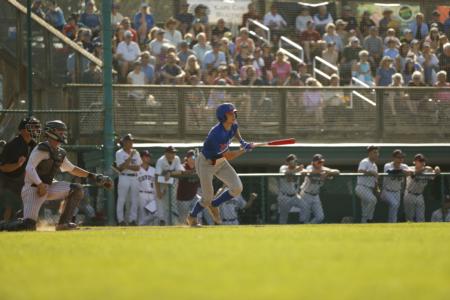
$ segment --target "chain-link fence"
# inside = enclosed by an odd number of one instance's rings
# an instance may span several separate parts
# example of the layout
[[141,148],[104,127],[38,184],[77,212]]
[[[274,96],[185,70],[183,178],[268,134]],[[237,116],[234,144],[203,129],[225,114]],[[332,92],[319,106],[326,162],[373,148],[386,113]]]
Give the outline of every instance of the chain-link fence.
[[[254,140],[287,136],[296,137],[303,142],[374,142],[442,142],[442,139],[450,136],[450,130],[447,125],[450,118],[450,90],[443,88],[403,88],[363,88],[359,87],[319,88],[230,87],[190,86],[149,86],[115,85],[113,89],[115,125],[115,129],[118,134],[132,132],[143,140],[182,140],[202,138],[216,121],[215,108],[223,102],[233,102],[238,108],[238,118],[241,130],[248,137]],[[101,109],[103,93],[101,85],[68,85],[65,90],[67,98],[79,109],[88,111]],[[95,133],[102,131],[103,121],[100,115],[96,118],[89,115],[81,126],[80,132]]]
[[[411,176],[379,174],[376,186],[365,186],[357,177],[367,177],[356,173],[343,173],[337,176],[324,178],[319,175],[312,175],[250,174],[239,174],[244,186],[243,194],[220,206],[222,222],[226,225],[251,224],[280,224],[339,223],[430,221],[434,211],[441,209],[444,201],[450,190],[450,174],[446,173],[439,175],[415,175]],[[173,193],[164,200],[170,202],[165,207],[170,209],[170,223],[174,225],[184,224],[188,208],[191,208],[198,198],[191,201],[178,201]],[[199,217],[200,223],[212,225],[213,222],[208,212],[204,211]],[[314,188],[303,184],[307,176],[312,181],[322,181]],[[220,182],[215,182],[216,189],[220,189]],[[177,190],[176,183],[169,188]]]

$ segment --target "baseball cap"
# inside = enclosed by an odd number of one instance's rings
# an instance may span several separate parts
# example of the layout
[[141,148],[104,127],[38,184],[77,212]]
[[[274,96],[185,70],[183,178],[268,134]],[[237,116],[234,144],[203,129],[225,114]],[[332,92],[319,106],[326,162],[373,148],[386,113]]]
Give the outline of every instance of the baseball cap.
[[151,157],[151,155],[149,151],[147,150],[142,150],[141,152],[140,150],[140,155],[141,157],[146,156]]
[[298,160],[296,155],[294,154],[289,154],[286,158],[286,162],[295,161],[297,161]]
[[191,149],[186,152],[186,157],[195,157],[195,150]]
[[394,158],[395,157],[405,157],[405,154],[401,151],[403,150],[397,149],[395,150],[394,150],[392,154]]
[[419,161],[423,162],[426,161],[425,157],[424,155],[419,153],[420,154],[416,154],[414,158],[414,161]]
[[134,141],[134,138],[131,133],[127,133],[127,134],[123,136],[121,140],[123,141],[127,140]]
[[374,145],[371,145],[367,147],[367,151],[370,152],[374,150],[379,150],[379,147]]
[[324,158],[323,155],[319,154],[315,154],[313,157],[312,161],[315,162],[321,162],[326,160]]
[[167,153],[176,153],[177,151],[177,149],[171,145],[169,146],[165,149],[166,154]]

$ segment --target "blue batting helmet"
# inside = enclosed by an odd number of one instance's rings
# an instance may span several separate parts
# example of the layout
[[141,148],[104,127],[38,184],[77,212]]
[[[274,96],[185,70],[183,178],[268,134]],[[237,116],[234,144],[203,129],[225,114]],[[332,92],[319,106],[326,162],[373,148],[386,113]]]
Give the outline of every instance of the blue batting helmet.
[[235,112],[237,111],[234,105],[230,103],[223,103],[218,106],[216,110],[216,116],[220,123],[226,121],[226,113],[231,112]]

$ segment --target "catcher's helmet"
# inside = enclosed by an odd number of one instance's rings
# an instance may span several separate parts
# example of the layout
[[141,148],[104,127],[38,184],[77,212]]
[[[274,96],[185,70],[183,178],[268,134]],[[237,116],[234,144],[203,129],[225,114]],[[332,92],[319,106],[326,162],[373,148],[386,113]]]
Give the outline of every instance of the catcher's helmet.
[[231,112],[237,113],[236,112],[238,111],[232,103],[223,103],[218,106],[216,110],[216,116],[220,123],[226,121],[226,113]]
[[[59,120],[52,120],[54,121],[49,121],[46,123],[45,130],[45,135],[49,138],[62,143],[67,144],[67,127],[65,123]],[[60,131],[62,132],[56,132],[58,131],[56,130]]]
[[21,120],[21,121],[18,128],[20,130],[26,129],[30,134],[32,138],[33,139],[37,139],[40,137],[41,131],[41,125],[40,121],[36,118],[32,116],[31,116]]

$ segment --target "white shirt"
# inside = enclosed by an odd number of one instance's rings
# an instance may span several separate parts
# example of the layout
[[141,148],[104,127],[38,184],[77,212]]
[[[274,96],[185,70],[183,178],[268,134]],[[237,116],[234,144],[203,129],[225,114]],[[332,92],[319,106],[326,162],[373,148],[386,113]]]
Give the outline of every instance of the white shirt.
[[116,15],[111,14],[111,23],[112,25],[116,25],[120,23],[121,23],[121,22],[124,18],[122,14],[118,12],[116,12]]
[[[119,166],[125,162],[128,158],[130,155],[121,148],[116,153],[116,162],[117,166]],[[130,164],[130,166],[140,166],[142,163],[141,157],[137,151],[135,151],[135,154],[133,154]],[[126,169],[121,172],[121,174],[137,174],[137,171],[133,171],[129,169]]]
[[431,219],[431,222],[450,222],[450,210],[447,211],[447,214],[444,221],[443,216],[443,214],[442,209],[439,209],[435,211],[432,213]]
[[194,53],[196,56],[200,64],[202,64],[204,57],[206,53],[207,52],[211,50],[212,50],[212,48],[209,44],[205,44],[205,46],[203,47],[199,44],[195,44],[193,48]]
[[146,83],[145,80],[145,76],[144,72],[140,71],[139,73],[134,72],[136,71],[131,71],[128,75],[128,79],[132,80],[131,81],[131,84],[136,85],[143,85]]
[[312,17],[308,15],[306,16],[297,16],[296,19],[296,30],[300,32],[300,33],[306,30],[307,30],[307,22],[309,21],[313,21]]
[[164,34],[164,39],[166,39],[169,43],[178,48],[178,45],[183,41],[181,33],[177,30],[174,30],[174,32],[166,31]]
[[157,161],[156,166],[155,173],[157,176],[162,175],[167,171],[173,172],[174,171],[184,171],[184,168],[178,156],[175,156],[173,160],[169,165],[169,163],[165,155],[162,155]]
[[[383,189],[386,190],[393,192],[397,192],[401,191],[402,185],[402,184],[404,177],[399,174],[397,175],[385,176],[383,179]],[[394,164],[395,163],[391,162],[390,163],[386,163],[384,166],[384,171],[385,173],[389,173],[391,171],[395,170]],[[401,164],[399,170],[407,171],[410,168],[405,164]]]
[[[39,165],[41,161],[46,160],[50,158],[50,153],[45,151],[40,150],[36,146],[31,153],[28,162],[26,166],[26,172],[24,182],[29,185],[34,184],[38,185],[42,183],[42,181],[37,173],[36,169],[38,165]],[[71,171],[76,167],[65,157],[60,167],[61,172],[69,172]]]
[[141,52],[139,47],[137,43],[133,41],[131,41],[128,45],[125,41],[121,41],[118,46],[116,53],[118,54],[122,54],[122,58],[127,61],[132,62],[136,61],[139,56],[140,56]]
[[139,183],[139,191],[149,192],[156,193],[154,192],[155,178],[155,170],[156,169],[151,166],[149,166],[147,170],[146,170],[141,166],[137,176]]
[[168,41],[164,39],[161,41],[154,39],[148,45],[150,51],[152,55],[156,56],[160,55],[162,46],[168,43]]
[[[279,191],[284,194],[296,194],[298,190],[298,185],[299,177],[295,175],[290,175],[290,174],[279,178],[279,182],[280,186],[279,187]],[[279,172],[285,174],[288,170],[288,165],[282,165],[280,168]]]
[[264,16],[263,24],[268,27],[271,27],[276,29],[280,29],[284,26],[287,26],[287,24],[283,17],[279,14],[274,15],[270,12]]
[[236,197],[235,197],[230,200],[225,202],[219,207],[222,220],[227,221],[234,221],[238,219],[238,211],[244,208],[247,204],[247,203],[244,198],[240,195]]
[[[406,192],[412,193],[415,194],[422,194],[429,181],[433,180],[435,176],[435,174],[431,171],[424,171],[423,173],[419,174],[415,174],[412,176],[408,176],[406,182]],[[411,167],[412,170],[415,167]]]
[[[372,188],[375,187],[377,180],[375,176],[358,176],[357,180],[357,184]],[[378,173],[378,168],[376,164],[377,163],[372,162],[367,158],[366,158],[362,160],[361,161],[359,165],[358,170],[365,171],[374,171]]]
[[[321,174],[310,174],[306,176],[305,177],[304,181],[301,187],[302,192],[304,192],[315,195],[319,194],[320,190],[320,189],[324,184],[325,183],[323,179],[322,178]],[[310,166],[307,166],[306,170],[311,172],[313,169],[313,165],[308,165]]]

